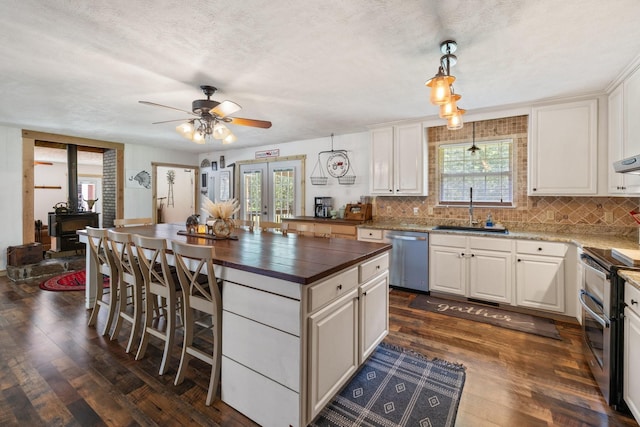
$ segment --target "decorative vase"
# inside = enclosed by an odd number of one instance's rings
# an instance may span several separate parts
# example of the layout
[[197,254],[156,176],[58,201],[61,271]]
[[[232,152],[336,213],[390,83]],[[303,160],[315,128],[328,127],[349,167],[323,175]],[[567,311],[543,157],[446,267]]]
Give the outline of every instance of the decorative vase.
[[232,219],[227,219],[219,218],[214,221],[213,228],[213,232],[216,237],[221,238],[228,238],[231,234],[234,228],[234,223]]

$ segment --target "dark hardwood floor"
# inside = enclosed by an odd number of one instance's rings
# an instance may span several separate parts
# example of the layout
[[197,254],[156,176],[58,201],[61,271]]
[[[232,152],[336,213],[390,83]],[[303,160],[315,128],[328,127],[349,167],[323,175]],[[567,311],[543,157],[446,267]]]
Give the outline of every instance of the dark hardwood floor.
[[[39,290],[37,283],[16,284],[0,276],[0,426],[72,426],[195,425],[250,426],[257,425],[218,400],[210,408],[204,405],[208,380],[208,366],[195,364],[182,385],[173,386],[179,356],[177,347],[168,373],[163,376],[156,374],[161,355],[160,342],[152,340],[144,360],[138,361],[124,352],[125,334],[113,343],[86,325],[89,313],[84,307],[84,292],[51,292]],[[413,294],[393,289],[390,295],[390,333],[386,342],[410,348],[426,355],[464,364],[467,374],[456,426],[638,426],[631,417],[611,410],[605,404],[589,372],[581,353],[580,331],[576,324],[559,323],[560,341],[409,308]]]

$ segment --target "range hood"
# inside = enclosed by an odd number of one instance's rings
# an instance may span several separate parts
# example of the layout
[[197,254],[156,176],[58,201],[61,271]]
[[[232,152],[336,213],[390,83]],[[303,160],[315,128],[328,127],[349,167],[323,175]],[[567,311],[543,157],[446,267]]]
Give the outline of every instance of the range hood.
[[614,162],[613,165],[615,172],[622,173],[629,173],[640,174],[640,155],[636,155],[631,157],[630,157]]

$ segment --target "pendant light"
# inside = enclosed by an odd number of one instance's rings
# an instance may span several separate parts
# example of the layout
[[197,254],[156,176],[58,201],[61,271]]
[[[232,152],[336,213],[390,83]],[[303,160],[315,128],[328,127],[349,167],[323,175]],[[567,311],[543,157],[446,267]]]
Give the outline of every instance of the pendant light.
[[435,76],[427,81],[425,85],[431,88],[430,97],[430,103],[440,106],[439,117],[447,119],[447,128],[450,130],[455,130],[463,127],[462,115],[466,111],[457,107],[457,102],[461,99],[461,95],[455,94],[453,84],[455,77],[450,74],[450,67],[454,66],[457,62],[457,57],[453,54],[457,49],[457,43],[453,40],[445,40],[440,45],[440,50],[443,54],[440,59],[440,64],[437,72]]
[[466,150],[472,154],[470,155],[475,155],[477,151],[481,150],[480,148],[476,146],[475,141],[475,122],[473,122],[472,139],[472,146]]

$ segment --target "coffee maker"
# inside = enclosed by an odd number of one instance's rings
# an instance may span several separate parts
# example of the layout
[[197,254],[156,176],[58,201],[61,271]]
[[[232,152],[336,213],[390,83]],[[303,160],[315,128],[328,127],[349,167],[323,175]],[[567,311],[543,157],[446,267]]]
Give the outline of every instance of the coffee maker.
[[331,197],[315,197],[315,201],[314,216],[318,218],[330,218],[331,216],[330,212],[333,208],[332,207],[333,202]]

